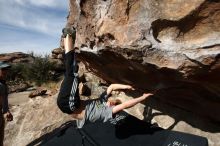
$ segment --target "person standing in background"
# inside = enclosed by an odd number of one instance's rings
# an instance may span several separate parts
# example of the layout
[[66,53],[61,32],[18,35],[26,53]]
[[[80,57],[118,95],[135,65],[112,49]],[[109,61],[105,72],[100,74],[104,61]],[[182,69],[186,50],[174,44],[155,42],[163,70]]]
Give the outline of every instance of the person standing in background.
[[[4,136],[4,130],[5,122],[4,120],[6,119],[7,121],[11,121],[13,120],[13,116],[9,110],[8,101],[8,88],[6,82],[6,78],[8,71],[11,66],[8,64],[1,61],[0,62],[0,108],[2,111],[0,113],[0,146],[3,146]],[[4,118],[5,116],[5,119]]]

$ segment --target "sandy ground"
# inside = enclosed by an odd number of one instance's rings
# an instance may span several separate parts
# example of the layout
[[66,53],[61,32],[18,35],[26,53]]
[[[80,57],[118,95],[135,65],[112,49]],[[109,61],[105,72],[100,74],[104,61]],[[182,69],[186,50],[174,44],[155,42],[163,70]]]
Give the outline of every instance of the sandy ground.
[[10,107],[11,106],[15,105],[19,105],[28,101],[29,101],[29,99],[28,95],[29,95],[31,91],[24,91],[26,92],[21,92],[9,94],[8,98],[9,102]]

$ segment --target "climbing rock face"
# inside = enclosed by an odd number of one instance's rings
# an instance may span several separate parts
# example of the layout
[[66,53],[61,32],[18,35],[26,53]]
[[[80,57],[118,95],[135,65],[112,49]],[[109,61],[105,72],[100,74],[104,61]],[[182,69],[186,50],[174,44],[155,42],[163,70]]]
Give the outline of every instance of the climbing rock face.
[[112,83],[116,82],[130,84],[142,90],[158,90],[155,97],[164,103],[170,104],[205,117],[214,121],[220,121],[220,26],[220,4],[219,0],[199,0],[195,1],[185,0],[162,0],[160,1],[150,0],[76,0],[76,1],[70,0],[70,9],[68,19],[67,26],[71,25],[77,27],[76,46],[81,49],[80,58],[90,70],[108,82]]

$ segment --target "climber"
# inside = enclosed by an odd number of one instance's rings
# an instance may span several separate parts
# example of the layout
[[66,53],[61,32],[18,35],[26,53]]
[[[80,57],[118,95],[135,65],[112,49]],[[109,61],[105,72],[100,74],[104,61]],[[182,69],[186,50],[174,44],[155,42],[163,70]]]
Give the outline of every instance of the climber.
[[82,128],[85,123],[89,122],[93,122],[100,121],[105,122],[111,119],[115,113],[127,108],[131,107],[144,100],[148,97],[152,95],[151,93],[145,93],[141,96],[137,98],[132,99],[117,105],[108,100],[110,96],[112,91],[122,89],[136,90],[132,86],[128,85],[118,84],[111,84],[104,93],[102,93],[98,99],[88,100],[84,101],[80,99],[79,92],[79,88],[78,66],[76,60],[75,52],[73,47],[75,43],[76,31],[74,27],[63,28],[63,34],[62,36],[64,40],[65,60],[65,67],[66,69],[64,79],[61,85],[57,100],[57,104],[62,112],[68,114],[73,117],[76,121],[78,128]]

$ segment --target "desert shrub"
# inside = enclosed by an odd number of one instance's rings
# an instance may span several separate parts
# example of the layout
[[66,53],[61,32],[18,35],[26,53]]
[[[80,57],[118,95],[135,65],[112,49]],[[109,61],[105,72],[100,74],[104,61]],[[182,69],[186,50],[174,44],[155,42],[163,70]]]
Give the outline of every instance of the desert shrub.
[[54,74],[55,63],[51,62],[48,55],[46,55],[43,57],[39,55],[37,56],[35,56],[33,63],[28,64],[24,69],[23,74],[23,75],[25,79],[26,80],[34,82],[38,85],[42,85],[41,84],[55,79]]
[[25,65],[21,63],[16,63],[18,64],[13,64],[9,72],[8,73],[7,78],[8,78],[7,80],[13,84],[17,84],[15,83],[24,81],[23,70],[24,72]]
[[51,62],[48,55],[43,56],[41,55],[36,55],[32,54],[34,57],[33,62],[27,63],[20,63],[12,65],[12,67],[8,75],[8,77],[10,81],[15,80],[23,80],[29,82],[36,83],[36,85],[40,85],[49,81],[55,81],[57,77],[56,74],[55,69],[55,65],[57,65],[53,62]]

